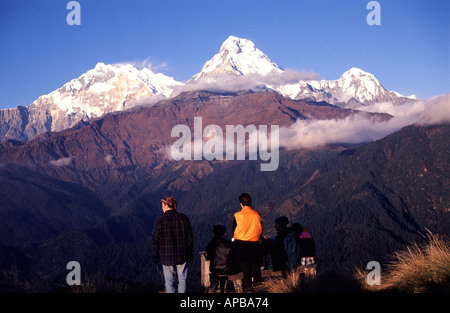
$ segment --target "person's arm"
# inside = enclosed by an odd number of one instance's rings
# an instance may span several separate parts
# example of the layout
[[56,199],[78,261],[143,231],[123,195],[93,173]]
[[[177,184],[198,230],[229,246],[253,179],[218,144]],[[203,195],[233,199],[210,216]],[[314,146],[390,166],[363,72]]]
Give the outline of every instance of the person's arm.
[[187,238],[186,236],[187,252],[187,260],[188,262],[192,261],[193,257],[193,233],[192,228],[190,222],[188,218],[186,218],[186,230]]
[[159,257],[160,239],[160,231],[159,222],[158,224],[156,220],[154,226],[152,233],[152,260],[155,264],[159,263]]
[[234,216],[233,220],[233,224],[232,226],[233,232],[233,236],[234,234],[234,232],[237,226],[236,218]]

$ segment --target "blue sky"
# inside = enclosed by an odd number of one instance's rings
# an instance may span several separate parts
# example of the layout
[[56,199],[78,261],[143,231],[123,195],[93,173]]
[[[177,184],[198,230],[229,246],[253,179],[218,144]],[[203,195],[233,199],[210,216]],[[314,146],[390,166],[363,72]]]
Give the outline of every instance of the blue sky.
[[324,79],[337,79],[350,67],[357,67],[374,74],[385,88],[407,95],[415,94],[424,99],[439,94],[450,92],[450,0],[380,0],[381,12],[381,26],[369,26],[366,21],[368,0],[130,0],[126,1],[104,0],[79,0],[81,7],[81,26],[69,26],[66,22],[68,0],[0,0],[0,108],[11,108],[20,104],[26,106],[43,94],[47,94],[92,68],[99,62],[109,63],[150,61],[154,69],[181,81],[186,80],[201,70],[204,63],[217,53],[222,42],[230,35],[249,39],[273,61],[281,67],[317,72]]

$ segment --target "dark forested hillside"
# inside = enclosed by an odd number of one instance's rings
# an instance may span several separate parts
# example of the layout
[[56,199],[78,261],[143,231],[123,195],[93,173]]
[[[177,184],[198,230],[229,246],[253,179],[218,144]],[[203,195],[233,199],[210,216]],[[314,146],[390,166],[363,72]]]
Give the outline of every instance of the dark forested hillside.
[[[163,108],[145,109],[113,115],[61,133],[42,136],[31,142],[16,146],[11,142],[3,146],[0,170],[0,291],[55,291],[65,287],[66,264],[73,259],[81,263],[82,279],[108,288],[125,282],[154,291],[163,289],[161,268],[152,264],[150,238],[155,218],[161,213],[160,198],[170,195],[177,197],[180,211],[188,215],[193,225],[196,252],[203,250],[212,236],[212,226],[218,222],[227,226],[230,238],[233,214],[239,210],[238,196],[243,192],[250,193],[263,218],[264,237],[274,236],[273,222],[278,216],[285,215],[293,222],[299,222],[309,229],[315,237],[322,272],[342,272],[373,260],[385,263],[392,252],[413,241],[422,239],[420,234],[428,230],[450,236],[449,125],[407,127],[381,140],[356,147],[330,146],[314,150],[280,151],[280,166],[275,172],[261,172],[258,161],[172,161],[162,158],[159,153],[147,154],[152,149],[159,149],[162,142],[154,126],[145,124],[149,121],[156,121],[169,112],[181,118],[175,110],[193,110],[185,116],[191,118],[196,110],[212,110],[204,107],[210,103],[220,106],[235,100],[199,93],[194,98],[180,99]],[[310,110],[316,109],[297,102],[289,102],[272,94],[264,94],[259,101],[275,112],[280,108],[290,113],[288,104]],[[197,252],[189,273],[191,291],[196,291],[199,285],[200,264]],[[244,99],[256,101],[258,96],[246,94]],[[294,116],[280,114],[287,124]],[[180,107],[180,101],[188,101],[187,106]]]
[[427,230],[437,233],[450,235],[450,174],[448,166],[450,155],[450,143],[448,139],[450,134],[450,125],[425,127],[411,126],[380,140],[353,150],[347,150],[327,172],[317,176],[309,183],[299,188],[295,188],[275,212],[280,214],[289,210],[296,210],[295,218],[313,231],[318,239],[320,252],[329,267],[338,264],[348,265],[373,260],[386,261],[388,251],[394,251],[413,241],[418,241]]

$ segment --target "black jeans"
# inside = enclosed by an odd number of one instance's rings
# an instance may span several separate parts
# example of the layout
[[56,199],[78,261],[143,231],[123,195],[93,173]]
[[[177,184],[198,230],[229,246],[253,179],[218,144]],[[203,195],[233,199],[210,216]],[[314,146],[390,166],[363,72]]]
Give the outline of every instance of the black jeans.
[[262,255],[261,246],[259,242],[254,242],[235,240],[233,243],[233,250],[239,262],[241,269],[243,273],[243,287],[244,291],[250,291],[252,287],[252,278],[255,283],[261,282],[261,275]]
[[246,292],[251,291],[252,286],[252,279],[255,284],[261,282],[261,269],[259,265],[257,265],[250,263],[244,262],[240,262],[241,269],[243,273],[243,291]]

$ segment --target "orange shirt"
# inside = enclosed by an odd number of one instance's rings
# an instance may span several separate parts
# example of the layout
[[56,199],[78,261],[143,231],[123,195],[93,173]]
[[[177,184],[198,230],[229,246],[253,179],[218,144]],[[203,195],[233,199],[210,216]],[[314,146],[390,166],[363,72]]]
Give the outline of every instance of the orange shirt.
[[236,225],[233,238],[237,240],[248,241],[259,241],[262,233],[262,222],[261,217],[259,213],[248,206],[244,206],[241,211],[234,214]]

